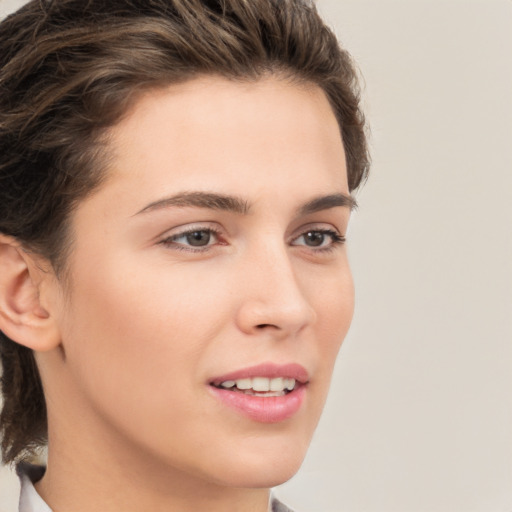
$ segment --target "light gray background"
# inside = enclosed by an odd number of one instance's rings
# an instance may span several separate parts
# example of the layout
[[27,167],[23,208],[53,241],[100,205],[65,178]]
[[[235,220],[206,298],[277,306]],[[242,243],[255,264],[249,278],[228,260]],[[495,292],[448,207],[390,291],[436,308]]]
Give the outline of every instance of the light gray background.
[[[353,327],[342,349],[327,407],[303,468],[295,478],[275,492],[299,512],[512,512],[512,205],[512,36],[512,2],[508,0],[319,0],[318,6],[357,61],[365,77],[365,105],[372,128],[373,173],[370,180],[358,196],[360,207],[351,224],[349,245],[357,289],[357,306]],[[0,471],[0,512],[15,510],[16,481],[5,469]],[[19,0],[0,0],[0,17],[23,3]]]

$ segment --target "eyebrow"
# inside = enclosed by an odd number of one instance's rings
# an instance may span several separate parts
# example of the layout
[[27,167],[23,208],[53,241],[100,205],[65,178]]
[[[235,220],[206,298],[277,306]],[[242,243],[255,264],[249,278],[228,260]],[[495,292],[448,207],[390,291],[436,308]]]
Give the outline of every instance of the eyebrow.
[[322,196],[312,199],[298,209],[299,215],[308,215],[320,211],[336,207],[346,207],[352,210],[357,209],[357,202],[351,195],[340,193]]
[[[161,199],[151,203],[138,212],[136,215],[170,207],[194,207],[233,212],[238,214],[245,215],[249,214],[251,207],[247,201],[241,198],[235,196],[204,192],[184,192],[173,196]],[[307,215],[320,211],[336,207],[347,207],[352,210],[357,207],[357,202],[352,196],[341,193],[337,193],[324,196],[320,196],[309,201],[297,209],[297,215]]]
[[164,208],[173,207],[194,207],[211,209],[216,210],[228,211],[239,214],[248,214],[250,209],[246,200],[232,196],[214,193],[198,192],[185,192],[173,196],[152,202],[137,213],[138,214],[152,211]]

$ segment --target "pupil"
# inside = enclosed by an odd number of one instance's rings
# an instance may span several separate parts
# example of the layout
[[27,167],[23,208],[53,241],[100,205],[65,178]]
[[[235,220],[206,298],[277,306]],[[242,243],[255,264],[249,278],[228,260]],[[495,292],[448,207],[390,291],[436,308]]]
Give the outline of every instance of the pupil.
[[306,235],[306,240],[308,245],[313,246],[321,246],[324,240],[324,234],[320,232],[316,231],[317,232],[308,232]]
[[210,240],[210,233],[206,231],[198,231],[187,234],[187,242],[192,246],[204,246],[208,244]]

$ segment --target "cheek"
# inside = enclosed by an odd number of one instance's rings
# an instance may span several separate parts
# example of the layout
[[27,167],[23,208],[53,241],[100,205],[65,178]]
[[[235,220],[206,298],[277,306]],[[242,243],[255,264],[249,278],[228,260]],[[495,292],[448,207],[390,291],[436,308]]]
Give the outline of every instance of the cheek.
[[189,270],[185,267],[151,259],[141,261],[128,257],[107,258],[103,255],[102,259],[88,261],[89,267],[76,265],[82,271],[74,278],[72,299],[68,308],[67,330],[64,343],[72,373],[88,388],[87,393],[93,399],[128,405],[135,398],[146,403],[149,399],[167,407],[170,400],[179,401],[202,384],[200,373],[220,340],[225,343],[223,333],[232,323],[234,293],[225,284],[231,281],[223,272]]
[[[179,272],[170,280],[154,269],[142,270],[130,276],[127,266],[119,265],[101,270],[97,268],[93,277],[75,282],[63,345],[66,350],[68,374],[75,394],[83,409],[93,413],[85,416],[96,424],[124,434],[123,439],[136,439],[150,452],[159,450],[167,454],[180,454],[186,443],[176,444],[174,440],[193,438],[196,446],[201,446],[206,433],[202,430],[204,423],[203,390],[204,384],[200,377],[201,364],[209,350],[210,340],[215,339],[223,322],[218,317],[227,310],[213,293],[201,293],[201,282],[192,287],[185,287]],[[182,452],[181,457],[186,461],[189,454]]]
[[[204,327],[205,317],[197,318],[190,294],[179,293],[154,273],[142,271],[130,275],[122,265],[96,271],[90,279],[76,280],[67,322],[68,328],[63,337],[63,344],[66,351],[71,372],[89,388],[88,394],[111,403],[121,403],[132,399],[145,400],[159,398],[157,390],[176,389],[176,383],[194,378],[190,371],[201,349],[201,337],[197,332]],[[170,394],[166,393],[161,399],[168,400]]]
[[351,273],[347,264],[339,271],[333,274],[330,280],[323,287],[317,286],[315,290],[315,299],[318,325],[317,340],[319,351],[320,363],[323,369],[321,374],[325,376],[324,384],[328,386],[337,355],[350,326],[354,310],[354,286]]

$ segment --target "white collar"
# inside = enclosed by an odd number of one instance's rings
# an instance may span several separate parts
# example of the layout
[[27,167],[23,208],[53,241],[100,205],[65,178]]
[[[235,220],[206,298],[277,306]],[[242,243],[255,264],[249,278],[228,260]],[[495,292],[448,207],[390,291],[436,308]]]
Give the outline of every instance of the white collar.
[[19,505],[19,512],[53,512],[37,492],[33,484],[40,479],[44,473],[44,468],[40,466],[36,466],[25,463],[22,463],[17,466],[17,472],[19,476],[21,485],[21,489]]

